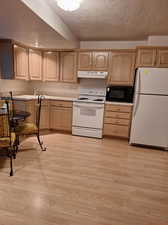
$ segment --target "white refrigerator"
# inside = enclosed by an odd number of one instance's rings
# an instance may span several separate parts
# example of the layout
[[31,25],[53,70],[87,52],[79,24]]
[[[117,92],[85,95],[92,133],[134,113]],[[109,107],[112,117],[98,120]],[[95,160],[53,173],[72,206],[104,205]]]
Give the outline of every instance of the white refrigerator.
[[136,76],[136,80],[134,100],[134,106],[133,110],[131,130],[130,137],[130,144],[138,144],[143,145],[160,147],[168,149],[168,69],[164,68],[138,68]]

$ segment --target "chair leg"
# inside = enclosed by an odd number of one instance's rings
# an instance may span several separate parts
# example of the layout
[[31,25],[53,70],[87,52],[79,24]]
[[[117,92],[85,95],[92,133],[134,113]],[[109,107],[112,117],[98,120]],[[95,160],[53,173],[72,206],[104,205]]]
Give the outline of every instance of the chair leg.
[[46,147],[43,146],[43,143],[40,139],[40,138],[39,134],[36,134],[38,142],[42,151],[46,151]]
[[16,154],[18,151],[18,147],[20,143],[19,135],[17,135],[16,138]]
[[14,159],[16,159],[17,147],[17,145],[15,145],[14,148],[13,154],[12,154]]
[[10,176],[13,176],[13,162],[12,158],[13,158],[12,150],[10,148],[9,152],[10,150],[9,155],[10,153]]

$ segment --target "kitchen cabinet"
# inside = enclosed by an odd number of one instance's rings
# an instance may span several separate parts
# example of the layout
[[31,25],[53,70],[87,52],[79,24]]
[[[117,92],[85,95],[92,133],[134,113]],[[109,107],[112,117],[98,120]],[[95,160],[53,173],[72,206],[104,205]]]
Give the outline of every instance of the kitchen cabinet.
[[28,49],[15,45],[14,46],[14,65],[15,75],[15,79],[28,80],[29,78],[28,60]]
[[92,52],[79,52],[78,59],[78,70],[84,71],[87,70],[87,71],[92,70]]
[[30,49],[29,50],[29,72],[30,80],[42,80],[42,52],[38,50]]
[[142,47],[137,49],[137,54],[136,67],[163,67],[167,68],[168,66],[168,48],[166,47]]
[[109,62],[109,54],[108,52],[100,51],[81,51],[78,55],[78,70],[85,71],[93,70],[98,71],[106,71],[108,70]]
[[103,71],[104,71],[108,70],[109,62],[109,53],[107,52],[93,52],[93,65],[92,69],[96,71],[98,70]]
[[61,52],[60,55],[60,81],[63,82],[72,83],[76,83],[77,81],[77,53],[75,52]]
[[50,120],[49,115],[50,117],[49,106],[49,100],[43,100],[42,103],[41,108],[41,112],[40,125],[40,129],[49,129],[49,124]]
[[168,67],[168,48],[158,48],[157,53],[157,60],[156,67],[166,67],[164,68]]
[[109,104],[105,104],[105,108],[104,123],[104,131],[103,129],[104,136],[112,136],[125,138],[129,138],[129,134],[131,121],[132,107],[133,106],[127,105],[121,105]]
[[51,100],[50,103],[50,129],[56,130],[65,131],[71,132],[72,130],[72,102],[64,101],[57,101]]
[[30,101],[25,101],[26,107],[25,111],[26,111],[30,112],[30,116],[25,120],[28,122],[35,123],[36,121],[36,114],[35,101],[33,100],[28,100]]
[[112,52],[110,54],[110,63],[108,80],[108,84],[111,85],[122,85],[133,86],[134,81],[135,65],[135,52],[130,51],[126,51],[122,50],[124,51],[120,51]]
[[43,55],[43,81],[58,81],[59,79],[59,53],[57,52],[44,52]]
[[156,63],[156,58],[157,50],[154,48],[139,48],[137,51],[137,56],[136,67],[154,67]]

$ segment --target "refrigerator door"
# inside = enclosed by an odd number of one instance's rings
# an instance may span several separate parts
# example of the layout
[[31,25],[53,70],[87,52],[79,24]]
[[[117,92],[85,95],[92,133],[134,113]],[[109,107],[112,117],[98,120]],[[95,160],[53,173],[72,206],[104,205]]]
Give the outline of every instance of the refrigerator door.
[[145,145],[162,147],[167,148],[168,146],[168,96],[142,95],[136,95],[135,98],[136,100],[133,112],[130,140],[130,144],[140,144]]
[[168,68],[139,68],[137,71],[136,83],[136,87],[135,91],[136,93],[149,94],[164,95],[168,95]]

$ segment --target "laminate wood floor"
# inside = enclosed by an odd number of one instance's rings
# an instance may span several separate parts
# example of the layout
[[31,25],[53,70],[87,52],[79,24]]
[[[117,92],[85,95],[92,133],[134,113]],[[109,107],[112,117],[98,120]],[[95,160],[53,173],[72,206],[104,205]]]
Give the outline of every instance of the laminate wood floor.
[[78,137],[61,134],[53,134],[44,136],[44,141],[48,148],[47,152],[41,152],[35,138],[34,137],[27,139],[22,143],[21,150],[17,155],[15,162],[15,173],[13,177],[9,177],[9,159],[0,159],[0,225],[102,225],[168,225],[168,152],[129,146],[126,140],[105,139],[101,140]]

